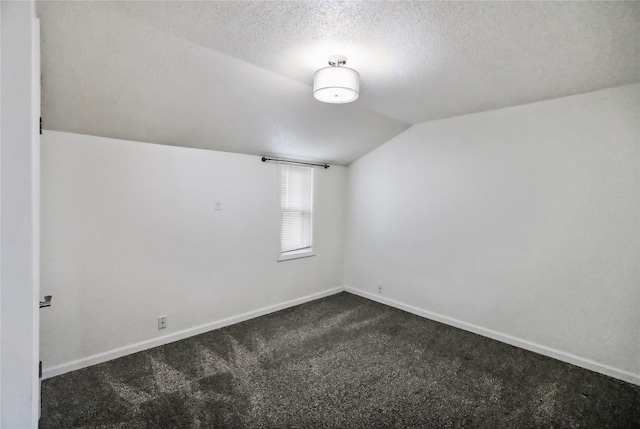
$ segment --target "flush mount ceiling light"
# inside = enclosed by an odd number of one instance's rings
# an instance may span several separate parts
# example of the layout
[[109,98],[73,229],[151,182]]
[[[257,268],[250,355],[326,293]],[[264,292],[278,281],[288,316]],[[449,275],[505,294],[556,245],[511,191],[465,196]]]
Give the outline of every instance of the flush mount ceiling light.
[[324,68],[317,70],[314,76],[314,83],[313,92],[316,99],[323,102],[337,104],[348,103],[356,100],[359,95],[359,73],[352,69],[345,67],[346,61],[346,57],[335,55],[329,58],[329,67]]

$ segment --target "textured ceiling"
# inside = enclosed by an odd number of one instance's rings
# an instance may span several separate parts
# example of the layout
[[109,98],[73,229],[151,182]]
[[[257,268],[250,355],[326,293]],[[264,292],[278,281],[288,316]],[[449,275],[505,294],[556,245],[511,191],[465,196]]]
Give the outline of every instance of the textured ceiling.
[[[537,101],[640,81],[640,2],[349,2],[315,1],[309,2],[43,2],[38,5],[42,34],[43,116],[44,128],[135,140],[228,151],[321,160],[346,165],[406,129],[412,123]],[[326,105],[315,100],[311,93],[313,72],[324,66],[330,54],[343,54],[362,77],[360,99],[349,105]]]

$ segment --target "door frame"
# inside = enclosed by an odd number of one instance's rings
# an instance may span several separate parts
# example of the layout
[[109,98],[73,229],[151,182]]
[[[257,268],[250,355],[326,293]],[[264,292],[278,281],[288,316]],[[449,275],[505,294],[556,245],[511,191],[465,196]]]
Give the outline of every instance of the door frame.
[[0,220],[0,428],[37,428],[39,412],[39,234],[39,121],[40,111],[39,44],[39,23],[36,18],[34,1],[0,2],[0,131],[0,202],[2,213]]

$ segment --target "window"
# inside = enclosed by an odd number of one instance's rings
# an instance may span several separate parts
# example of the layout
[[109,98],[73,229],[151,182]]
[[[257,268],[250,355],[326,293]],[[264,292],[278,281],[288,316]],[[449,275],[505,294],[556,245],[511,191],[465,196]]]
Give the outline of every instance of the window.
[[280,171],[281,228],[280,260],[290,259],[308,256],[312,256],[313,220],[313,168],[286,164],[280,164]]

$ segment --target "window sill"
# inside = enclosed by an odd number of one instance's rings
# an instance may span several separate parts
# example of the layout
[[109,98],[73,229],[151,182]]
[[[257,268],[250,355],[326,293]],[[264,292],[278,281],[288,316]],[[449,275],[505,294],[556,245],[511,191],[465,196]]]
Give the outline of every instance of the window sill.
[[280,255],[278,259],[278,262],[280,262],[297,259],[310,257],[315,256],[315,252],[311,251],[312,252],[306,252],[294,253],[286,255]]

